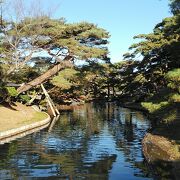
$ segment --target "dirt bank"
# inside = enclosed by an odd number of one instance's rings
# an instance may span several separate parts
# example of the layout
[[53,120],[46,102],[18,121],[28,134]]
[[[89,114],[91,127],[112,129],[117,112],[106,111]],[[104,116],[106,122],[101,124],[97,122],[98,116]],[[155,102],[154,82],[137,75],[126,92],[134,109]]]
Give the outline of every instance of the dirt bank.
[[173,142],[162,136],[154,135],[150,133],[147,133],[143,140],[142,145],[143,143],[143,153],[148,161],[150,162],[159,161],[157,160],[168,161],[173,161],[180,160],[180,153],[178,145]]
[[149,133],[147,133],[143,140],[142,145],[143,143],[143,153],[147,160],[150,168],[151,169],[153,174],[156,178],[157,179],[172,179],[179,180],[180,174],[180,150],[178,144],[175,143],[175,141],[171,141],[168,139],[162,136],[156,135]]

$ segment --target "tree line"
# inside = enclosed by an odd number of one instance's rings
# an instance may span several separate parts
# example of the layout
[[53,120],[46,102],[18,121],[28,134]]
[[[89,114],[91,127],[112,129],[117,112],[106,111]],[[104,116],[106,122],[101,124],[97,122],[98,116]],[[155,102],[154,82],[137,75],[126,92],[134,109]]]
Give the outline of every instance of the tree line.
[[[170,7],[172,16],[164,19],[154,27],[153,32],[149,34],[141,34],[134,37],[136,39],[140,39],[138,43],[131,45],[123,60],[116,63],[112,64],[108,55],[108,50],[107,46],[110,35],[106,30],[92,23],[87,22],[69,23],[63,18],[55,19],[50,16],[50,13],[37,6],[36,1],[31,1],[28,5],[22,0],[14,0],[11,5],[13,12],[9,15],[6,7],[7,1],[1,1],[1,20],[0,37],[1,41],[0,48],[0,95],[1,101],[8,101],[22,99],[29,102],[29,94],[38,93],[41,91],[39,85],[43,83],[54,100],[58,103],[70,103],[72,99],[79,101],[83,101],[96,99],[117,100],[123,102],[136,102],[134,103],[147,102],[140,104],[152,111],[166,105],[169,103],[174,104],[180,103],[180,57],[179,53],[180,45],[180,12],[180,4],[179,0],[170,0]],[[23,85],[17,88],[7,86],[9,82]],[[32,6],[36,7],[31,13],[28,8]]]

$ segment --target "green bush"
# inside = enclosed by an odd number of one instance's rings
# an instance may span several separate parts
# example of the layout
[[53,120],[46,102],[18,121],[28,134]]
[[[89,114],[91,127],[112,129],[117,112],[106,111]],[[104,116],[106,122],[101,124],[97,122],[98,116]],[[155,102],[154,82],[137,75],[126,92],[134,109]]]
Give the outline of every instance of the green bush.
[[180,81],[180,68],[176,69],[173,70],[168,72],[165,76],[166,80],[167,78],[168,83],[168,87],[175,90],[180,93],[180,85],[179,87]]
[[159,110],[164,107],[168,105],[168,102],[164,101],[166,102],[157,103],[159,104],[154,104],[151,102],[142,102],[141,105],[151,113],[153,113],[158,110]]
[[9,96],[14,97],[16,97],[18,94],[17,90],[13,87],[6,87],[7,91]]
[[170,98],[170,102],[180,102],[180,94],[173,94]]
[[46,106],[47,102],[45,98],[44,100],[41,100],[39,104],[42,106]]
[[30,101],[30,97],[27,95],[20,95],[19,97],[21,101],[24,101],[22,102],[26,103]]

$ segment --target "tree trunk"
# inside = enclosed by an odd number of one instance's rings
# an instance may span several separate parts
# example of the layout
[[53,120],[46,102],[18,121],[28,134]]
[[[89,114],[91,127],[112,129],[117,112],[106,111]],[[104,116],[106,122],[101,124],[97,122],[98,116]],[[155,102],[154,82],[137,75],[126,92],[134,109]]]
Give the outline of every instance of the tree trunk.
[[108,82],[107,86],[108,90],[108,101],[110,98],[110,84]]
[[113,93],[113,97],[117,96],[116,95],[116,93],[114,85],[112,87]]
[[69,61],[64,61],[56,65],[52,68],[47,71],[43,74],[31,81],[23,85],[17,89],[17,90],[19,94],[28,90],[35,86],[36,86],[42,83],[47,80],[51,77],[56,74],[61,70],[62,70],[67,67],[71,67],[74,65]]

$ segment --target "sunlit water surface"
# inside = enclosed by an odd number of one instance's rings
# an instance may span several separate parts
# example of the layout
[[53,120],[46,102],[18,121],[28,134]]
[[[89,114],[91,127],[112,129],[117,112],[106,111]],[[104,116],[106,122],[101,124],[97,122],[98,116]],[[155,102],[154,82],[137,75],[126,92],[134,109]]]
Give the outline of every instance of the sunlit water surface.
[[142,152],[141,141],[150,125],[150,124],[146,118],[142,113],[127,109],[117,106],[113,103],[105,103],[100,105],[91,103],[71,112],[64,112],[58,120],[53,122],[49,128],[4,145],[0,145],[0,179],[46,179],[50,180],[63,179],[88,179],[99,180],[110,179],[117,180],[121,179],[124,180],[151,179],[146,166]]

